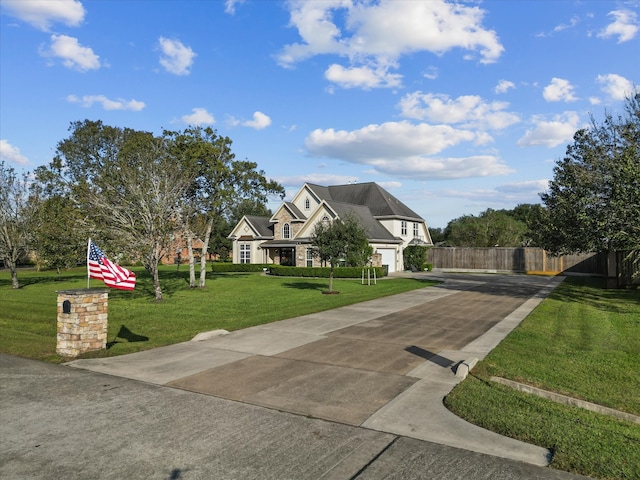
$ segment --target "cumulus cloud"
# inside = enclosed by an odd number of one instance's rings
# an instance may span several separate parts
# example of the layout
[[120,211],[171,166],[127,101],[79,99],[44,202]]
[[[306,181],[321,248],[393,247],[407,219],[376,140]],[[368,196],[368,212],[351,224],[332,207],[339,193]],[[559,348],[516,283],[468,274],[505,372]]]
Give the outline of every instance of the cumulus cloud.
[[80,1],[74,0],[3,0],[2,5],[3,9],[10,15],[27,23],[42,31],[48,31],[53,23],[60,23],[72,27],[80,25],[84,19],[85,10]]
[[544,116],[538,115],[532,117],[533,128],[527,130],[524,136],[517,141],[517,146],[544,146],[552,148],[571,141],[575,133],[580,127],[578,113],[569,111],[559,115],[554,116],[552,120],[547,120]]
[[449,197],[447,198],[465,199],[475,202],[484,207],[488,204],[500,205],[504,208],[511,208],[515,205],[523,203],[539,203],[540,199],[539,194],[547,190],[548,186],[548,180],[535,180],[511,183],[500,185],[490,189],[471,189],[467,190],[447,189],[432,191],[431,194],[436,198]]
[[285,186],[293,187],[297,187],[297,189],[305,183],[308,183],[322,185],[331,185],[346,184],[350,182],[357,182],[359,177],[341,175],[318,173],[309,173],[309,174],[294,176],[286,176],[273,178],[279,183]]
[[59,58],[65,67],[83,72],[90,70],[98,70],[101,66],[100,57],[94,53],[92,49],[81,45],[76,38],[65,35],[52,35],[50,44],[47,48],[43,48],[40,52],[42,56],[52,58]]
[[400,77],[387,73],[389,69],[396,66],[398,59],[404,55],[422,51],[426,51],[441,55],[453,49],[459,48],[478,56],[481,63],[496,62],[504,50],[495,31],[486,29],[482,24],[484,13],[479,7],[448,3],[443,0],[423,2],[399,0],[382,0],[378,2],[360,2],[353,0],[337,0],[321,2],[294,0],[287,3],[290,13],[290,25],[296,28],[301,38],[301,42],[286,45],[276,57],[279,64],[284,67],[292,67],[296,63],[317,55],[330,54],[348,58],[350,65],[341,69],[334,65],[325,74],[330,81],[342,81],[341,85],[351,87],[360,85],[372,89],[372,82],[376,86],[392,87],[397,85]]
[[79,104],[83,107],[88,108],[92,106],[96,103],[101,104],[104,110],[116,110],[139,111],[145,108],[145,102],[134,100],[126,100],[119,98],[114,100],[110,99],[103,95],[86,95],[79,97],[75,95],[67,95],[67,101],[71,103],[75,103]]
[[349,131],[329,129],[325,130],[317,129],[306,138],[305,145],[310,155],[320,157],[337,158],[351,163],[372,166],[378,172],[404,178],[439,179],[446,178],[461,178],[504,174],[512,171],[495,157],[483,155],[463,158],[434,158],[433,156],[450,147],[477,139],[477,134],[469,130],[457,129],[447,125],[413,124],[406,122],[390,122],[379,125],[369,125],[358,130]]
[[424,93],[417,91],[406,95],[401,99],[398,105],[404,117],[420,120],[428,120],[432,122],[450,124],[458,124],[466,128],[501,130],[520,121],[518,115],[505,111],[510,105],[506,102],[488,102],[476,95],[467,95],[452,99],[448,95],[440,94]]
[[14,163],[22,165],[29,163],[29,160],[25,156],[20,153],[20,149],[12,145],[5,139],[0,139],[0,160],[5,161],[10,163]]
[[608,16],[613,17],[614,21],[596,35],[601,38],[618,37],[618,43],[621,43],[632,40],[636,35],[640,29],[636,12],[629,10],[616,10],[609,12]]
[[259,111],[255,111],[253,115],[253,120],[242,122],[243,127],[244,126],[253,128],[257,130],[261,130],[271,125],[271,118],[265,114]]
[[186,46],[178,40],[174,40],[161,37],[159,39],[159,43],[162,54],[159,61],[162,66],[170,73],[177,75],[189,75],[194,59],[197,55],[190,47]]
[[226,0],[225,3],[225,13],[232,15],[236,14],[235,13],[235,9],[236,5],[242,4],[246,0]]
[[544,99],[551,102],[561,101],[568,102],[575,101],[578,99],[574,94],[574,88],[568,80],[554,77],[549,85],[544,88],[543,93]]
[[326,79],[345,88],[350,88],[359,87],[365,89],[384,87],[395,87],[401,84],[402,75],[389,73],[387,68],[379,68],[373,69],[367,66],[346,68],[337,64],[332,64],[325,73]]
[[607,94],[612,100],[622,100],[626,97],[631,95],[634,91],[634,87],[631,81],[617,74],[609,74],[605,75],[598,75],[597,82],[602,85],[601,90]]
[[498,84],[496,86],[494,90],[494,92],[498,94],[505,93],[509,90],[515,88],[515,84],[513,82],[505,80],[500,80]]
[[200,125],[210,125],[215,123],[215,117],[204,108],[192,108],[192,114],[182,116],[181,119],[186,124],[199,126]]

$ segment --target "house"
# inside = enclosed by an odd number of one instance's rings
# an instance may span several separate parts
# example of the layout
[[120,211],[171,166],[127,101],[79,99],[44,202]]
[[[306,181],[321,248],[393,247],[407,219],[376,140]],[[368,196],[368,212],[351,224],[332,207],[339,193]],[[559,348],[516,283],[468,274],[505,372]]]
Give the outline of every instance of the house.
[[425,220],[375,182],[367,183],[339,185],[328,187],[306,183],[295,195],[291,201],[283,202],[271,217],[245,215],[227,237],[233,241],[233,263],[278,264],[292,266],[321,266],[318,259],[314,258],[310,238],[316,223],[341,218],[351,214],[357,218],[368,233],[369,242],[373,249],[372,265],[377,266],[387,265],[389,273],[404,269],[402,251],[411,244],[433,245]]

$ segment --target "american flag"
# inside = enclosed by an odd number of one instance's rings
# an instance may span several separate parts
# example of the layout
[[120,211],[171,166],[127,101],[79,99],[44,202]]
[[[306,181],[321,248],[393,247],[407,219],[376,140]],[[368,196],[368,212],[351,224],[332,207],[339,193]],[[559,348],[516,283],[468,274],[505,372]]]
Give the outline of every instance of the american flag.
[[87,262],[88,264],[89,277],[95,279],[102,280],[108,287],[126,290],[134,290],[136,281],[136,274],[116,264],[112,263],[96,245],[89,239]]

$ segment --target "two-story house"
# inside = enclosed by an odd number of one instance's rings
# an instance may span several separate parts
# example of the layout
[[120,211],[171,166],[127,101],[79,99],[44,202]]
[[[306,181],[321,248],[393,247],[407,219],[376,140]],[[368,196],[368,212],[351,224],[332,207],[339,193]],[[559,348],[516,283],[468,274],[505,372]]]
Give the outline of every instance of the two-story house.
[[389,273],[403,269],[402,254],[405,247],[412,244],[433,245],[425,220],[376,183],[347,184],[328,187],[306,183],[296,194],[290,202],[283,202],[271,217],[244,216],[228,236],[233,242],[233,263],[255,263],[297,266],[320,266],[319,260],[314,258],[310,238],[316,223],[344,217],[349,214],[354,215],[368,233],[369,242],[374,251],[371,263],[375,266],[387,265]]

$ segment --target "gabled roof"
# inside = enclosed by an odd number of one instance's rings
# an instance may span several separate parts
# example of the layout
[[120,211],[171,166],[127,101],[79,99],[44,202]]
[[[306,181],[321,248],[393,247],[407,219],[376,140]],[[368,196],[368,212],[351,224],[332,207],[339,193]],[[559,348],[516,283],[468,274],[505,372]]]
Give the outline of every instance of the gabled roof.
[[306,217],[299,209],[296,205],[291,202],[283,202],[282,204],[271,217],[270,222],[277,222],[277,217],[280,211],[280,210],[284,208],[288,210],[292,217],[292,221],[305,221]]
[[243,218],[245,218],[249,224],[260,237],[273,237],[273,232],[272,225],[269,218],[264,216],[247,215]]
[[374,217],[397,217],[406,219],[423,221],[420,216],[399,200],[377,184],[373,182],[367,183],[339,185],[326,187],[312,184],[306,184],[317,196],[325,200],[331,201],[331,200],[349,204],[367,206]]
[[398,243],[402,240],[393,235],[375,218],[370,209],[366,206],[350,204],[336,201],[327,201],[326,203],[337,213],[339,217],[343,219],[350,215],[355,216],[359,221],[361,225],[367,232],[367,236],[370,242],[375,242]]

